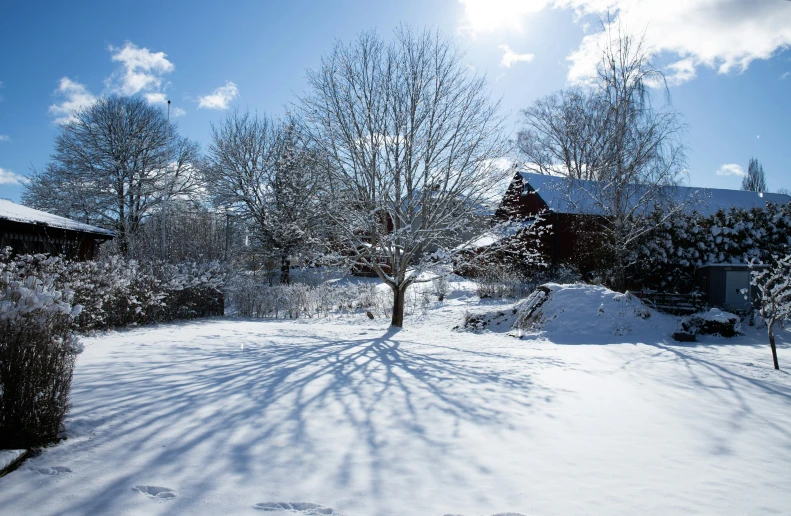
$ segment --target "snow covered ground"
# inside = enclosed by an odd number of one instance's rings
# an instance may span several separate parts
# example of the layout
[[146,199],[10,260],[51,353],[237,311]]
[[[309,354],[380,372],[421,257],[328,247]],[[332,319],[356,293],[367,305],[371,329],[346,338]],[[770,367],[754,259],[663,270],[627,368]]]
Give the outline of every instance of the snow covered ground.
[[[136,329],[88,338],[75,374],[67,440],[29,460],[0,481],[0,514],[214,514],[488,516],[495,514],[548,515],[791,514],[791,378],[786,371],[774,372],[763,332],[732,339],[706,337],[694,344],[677,344],[668,337],[672,319],[655,314],[625,331],[616,317],[598,317],[620,302],[592,291],[588,305],[571,307],[553,320],[554,330],[534,333],[521,341],[500,331],[477,333],[451,331],[466,311],[507,310],[506,305],[461,295],[407,320],[406,330],[389,331],[386,320],[369,321],[364,314],[339,319],[286,321],[217,319]],[[780,365],[791,368],[788,333],[783,332],[779,353]],[[563,317],[579,330],[558,332]]]

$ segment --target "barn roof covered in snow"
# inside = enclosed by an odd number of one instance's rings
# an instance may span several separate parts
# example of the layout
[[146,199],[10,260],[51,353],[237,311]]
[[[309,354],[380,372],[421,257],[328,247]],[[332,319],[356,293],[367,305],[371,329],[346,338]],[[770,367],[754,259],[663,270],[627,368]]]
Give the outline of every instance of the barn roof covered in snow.
[[[603,184],[594,181],[580,180],[569,181],[566,177],[520,172],[519,174],[525,182],[525,190],[522,195],[535,193],[545,202],[551,211],[558,213],[604,215],[608,214],[599,199],[607,199]],[[727,211],[733,207],[739,209],[764,208],[767,202],[786,204],[791,202],[791,196],[777,193],[761,193],[739,190],[674,186],[658,187],[658,202],[664,205],[683,205],[686,212],[696,211],[702,215],[711,216],[721,209]],[[640,185],[629,185],[630,190],[625,197],[631,208],[643,204],[650,212],[654,206],[641,200],[647,193],[647,187]]]
[[87,233],[103,235],[110,237],[115,236],[113,231],[94,226],[56,215],[17,204],[7,200],[0,199],[0,221],[6,220],[16,222],[25,223]]

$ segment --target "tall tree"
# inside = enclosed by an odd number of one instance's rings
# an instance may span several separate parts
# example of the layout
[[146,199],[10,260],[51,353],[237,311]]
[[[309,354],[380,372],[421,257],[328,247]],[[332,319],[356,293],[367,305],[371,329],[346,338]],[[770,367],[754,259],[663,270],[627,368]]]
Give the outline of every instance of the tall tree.
[[749,164],[747,174],[742,181],[742,190],[758,192],[762,193],[767,191],[767,187],[763,168],[756,158],[751,158]]
[[363,33],[351,44],[338,43],[317,69],[307,72],[311,91],[303,100],[302,109],[315,142],[328,152],[330,204],[326,213],[337,229],[337,244],[356,261],[372,269],[393,292],[392,326],[403,326],[405,292],[411,284],[429,279],[424,273],[437,263],[440,254],[469,237],[469,230],[498,175],[496,160],[505,153],[506,141],[502,133],[503,118],[498,114],[498,103],[490,100],[484,79],[471,73],[459,52],[448,39],[432,31],[416,32],[402,26],[388,45],[374,32]]
[[[614,288],[625,289],[629,251],[640,238],[682,208],[668,204],[670,187],[674,186],[685,165],[685,147],[680,138],[686,128],[667,98],[663,105],[654,105],[649,86],[666,87],[663,74],[654,67],[642,40],[629,35],[619,24],[605,24],[601,56],[596,75],[586,87],[559,93],[538,101],[523,113],[525,127],[519,134],[519,147],[525,158],[525,167],[530,171],[568,176],[569,202],[582,213],[599,215],[596,247],[605,250],[609,264],[603,272]],[[657,220],[650,216],[659,203],[665,207],[665,219]]]
[[128,253],[131,240],[145,218],[156,212],[168,197],[189,194],[197,187],[195,164],[198,160],[199,148],[197,144],[177,135],[175,127],[171,127],[169,143],[167,118],[163,111],[147,104],[142,98],[113,95],[74,113],[74,120],[61,125],[51,162],[41,171],[35,172],[23,195],[23,202],[65,216],[71,216],[116,230],[120,251]]
[[216,204],[230,208],[249,222],[253,236],[265,251],[277,256],[281,264],[281,283],[289,283],[291,263],[294,258],[308,253],[315,237],[320,236],[324,217],[319,207],[319,193],[324,185],[323,174],[325,167],[320,153],[309,145],[297,120],[292,117],[280,122],[266,115],[262,116],[234,110],[217,126],[212,126],[212,142],[204,175],[210,192]]

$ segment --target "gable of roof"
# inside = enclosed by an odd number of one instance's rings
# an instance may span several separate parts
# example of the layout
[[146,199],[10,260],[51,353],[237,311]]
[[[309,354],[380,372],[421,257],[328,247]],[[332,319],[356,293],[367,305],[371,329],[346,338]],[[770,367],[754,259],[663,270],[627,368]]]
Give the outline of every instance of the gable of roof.
[[[686,212],[697,212],[704,216],[711,216],[721,209],[727,211],[731,208],[743,209],[764,208],[767,202],[779,204],[788,204],[791,200],[791,196],[783,194],[749,192],[751,191],[675,186],[661,186],[658,191],[658,197],[662,202],[678,206],[683,205]],[[557,213],[599,215],[607,215],[606,210],[597,199],[600,195],[601,185],[594,181],[582,180],[569,180],[565,177],[519,172],[525,184],[523,195],[534,192],[545,202],[550,210]],[[643,185],[629,185],[630,190],[625,197],[631,208],[640,203],[647,190]],[[649,212],[655,207],[646,202],[646,208]]]
[[14,203],[10,201],[0,199],[0,221],[5,220],[36,225],[40,225],[67,230],[102,235],[110,238],[114,237],[114,232],[106,229],[72,220],[67,218],[45,212]]

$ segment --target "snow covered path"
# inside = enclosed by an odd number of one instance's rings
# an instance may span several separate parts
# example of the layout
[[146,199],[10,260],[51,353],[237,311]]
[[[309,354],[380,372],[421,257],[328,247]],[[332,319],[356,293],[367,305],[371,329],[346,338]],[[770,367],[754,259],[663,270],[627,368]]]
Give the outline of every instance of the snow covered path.
[[[760,337],[746,337],[725,346],[715,339],[696,345],[676,345],[658,337],[645,344],[573,345],[449,331],[458,313],[440,311],[402,332],[390,332],[381,321],[252,321],[220,319],[125,331],[89,339],[75,374],[68,440],[49,449],[0,481],[0,514],[286,514],[476,516],[507,512],[529,515],[666,514],[791,514],[791,375],[771,370],[770,350]],[[783,342],[779,362],[791,367],[791,349]]]

